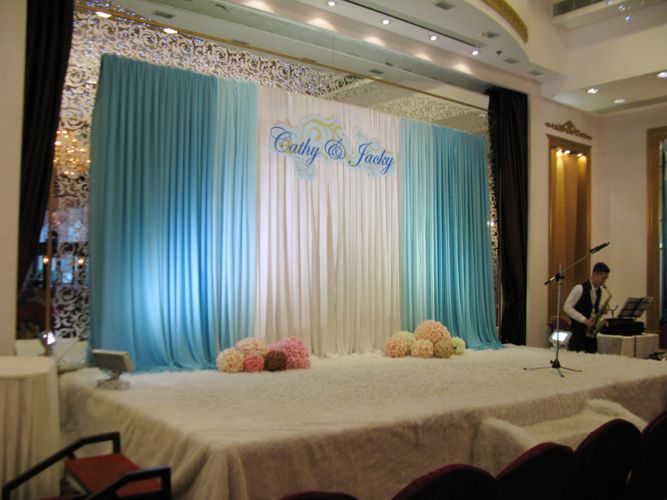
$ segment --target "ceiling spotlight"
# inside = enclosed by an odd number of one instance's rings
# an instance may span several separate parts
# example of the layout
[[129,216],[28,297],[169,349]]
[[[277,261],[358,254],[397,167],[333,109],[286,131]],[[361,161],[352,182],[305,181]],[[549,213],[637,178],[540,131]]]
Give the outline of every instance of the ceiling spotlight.
[[619,11],[624,11],[626,7],[625,6],[621,4],[621,5],[618,6]]
[[438,37],[435,35],[431,35],[430,38],[431,41],[436,41]]
[[174,34],[178,33],[177,30],[170,28],[163,28],[163,31],[168,34]]
[[583,157],[583,154],[581,153],[577,153],[577,157],[579,158]]
[[480,52],[479,49],[476,48],[471,52],[473,56],[477,56]]
[[613,100],[614,104],[622,104],[626,102],[626,99],[622,98],[618,98]]
[[333,7],[336,5],[336,2],[332,0],[329,0],[327,3],[328,6]]
[[667,71],[662,71],[658,73],[657,73],[656,77],[662,79],[667,78]]
[[626,15],[628,16],[624,16],[626,17],[624,18],[626,22],[631,20],[631,16],[630,15]]
[[594,87],[590,87],[592,88],[587,89],[587,93],[592,94],[597,94],[599,91],[599,89]]
[[106,19],[111,17],[111,14],[109,14],[105,12],[100,11],[96,11],[96,15],[99,17]]
[[571,150],[567,149],[562,152],[567,155],[571,154]]
[[390,24],[390,20],[385,18],[385,19],[382,20],[382,24],[385,25],[386,25]]

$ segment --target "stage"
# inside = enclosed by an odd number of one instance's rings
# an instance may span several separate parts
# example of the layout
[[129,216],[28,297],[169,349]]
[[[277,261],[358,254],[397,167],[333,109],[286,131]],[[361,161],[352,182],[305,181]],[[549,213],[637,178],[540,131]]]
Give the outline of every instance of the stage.
[[[554,351],[525,347],[509,347],[499,350],[472,351],[447,359],[387,358],[375,353],[313,360],[311,370],[230,374],[208,371],[123,375],[132,385],[128,391],[97,390],[96,381],[104,376],[96,369],[88,368],[63,375],[60,379],[62,421],[65,439],[114,430],[121,431],[124,453],[141,465],[171,464],[173,489],[177,498],[273,499],[292,492],[311,489],[347,492],[365,500],[389,498],[415,477],[450,462],[483,463],[496,451],[479,447],[480,426],[490,418],[501,419],[517,426],[531,426],[547,420],[562,419],[580,413],[591,398],[612,401],[646,421],[667,408],[667,363],[608,355],[560,352],[561,365],[582,370],[581,374],[565,370],[563,379],[549,364]],[[523,370],[527,367],[546,367],[538,370]]]

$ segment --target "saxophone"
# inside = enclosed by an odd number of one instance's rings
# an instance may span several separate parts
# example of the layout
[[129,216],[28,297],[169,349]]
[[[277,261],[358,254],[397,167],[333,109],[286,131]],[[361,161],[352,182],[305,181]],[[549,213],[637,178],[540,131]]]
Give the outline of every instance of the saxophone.
[[598,311],[592,319],[593,323],[592,327],[586,332],[586,337],[593,338],[597,336],[601,329],[605,326],[607,322],[604,316],[606,315],[609,310],[609,304],[612,297],[611,293],[606,286],[602,285],[602,286],[607,293],[607,296],[605,300],[600,306]]

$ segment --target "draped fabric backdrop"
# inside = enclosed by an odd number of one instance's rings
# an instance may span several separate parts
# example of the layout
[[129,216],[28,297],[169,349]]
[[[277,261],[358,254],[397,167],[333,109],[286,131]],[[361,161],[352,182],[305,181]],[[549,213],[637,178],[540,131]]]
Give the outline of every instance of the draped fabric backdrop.
[[[472,347],[495,347],[487,182],[484,139],[355,107],[245,84],[113,57],[104,56],[93,123],[90,189],[91,347],[129,350],[140,370],[211,368],[217,352],[252,334],[269,342],[291,335],[300,335],[317,355],[363,352],[381,348],[384,341],[402,325],[411,329],[422,319],[440,319]],[[328,136],[343,138],[326,154],[314,144]],[[290,140],[278,140],[275,130],[292,130]],[[309,152],[318,158],[311,163],[294,159]],[[369,162],[366,167],[354,163],[363,151]],[[390,169],[375,168],[389,158],[395,159]]]
[[258,185],[258,238],[256,336],[272,341],[290,335],[301,336],[316,354],[364,352],[381,347],[390,334],[400,329],[399,230],[399,172],[395,169],[385,176],[372,176],[339,162],[321,159],[314,163],[314,175],[310,178],[299,177],[291,158],[269,151],[270,129],[276,123],[297,123],[303,117],[317,115],[327,118],[337,118],[348,135],[353,137],[356,129],[384,145],[399,146],[399,119],[370,110],[271,89],[260,91],[260,135]]
[[93,123],[90,185],[91,327],[91,347],[128,350],[140,369],[213,367],[217,351],[252,333],[255,256],[256,87],[249,83],[241,83],[143,63],[106,55],[103,59]]
[[489,200],[485,141],[483,137],[404,119],[401,123],[401,154],[403,170],[402,305],[404,328],[411,331],[423,319],[436,319],[447,325],[452,334],[464,338],[470,347],[499,347],[495,332],[495,319],[490,231],[488,226]]

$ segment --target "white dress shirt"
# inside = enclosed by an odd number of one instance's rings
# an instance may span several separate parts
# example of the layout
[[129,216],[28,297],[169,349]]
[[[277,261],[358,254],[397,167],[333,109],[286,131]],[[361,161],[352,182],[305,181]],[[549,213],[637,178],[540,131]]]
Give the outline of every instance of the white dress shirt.
[[[583,324],[588,319],[582,314],[574,308],[581,297],[583,292],[583,284],[579,284],[573,287],[564,304],[563,311],[571,318]],[[591,283],[591,301],[594,307],[596,301],[598,288],[594,287]]]

